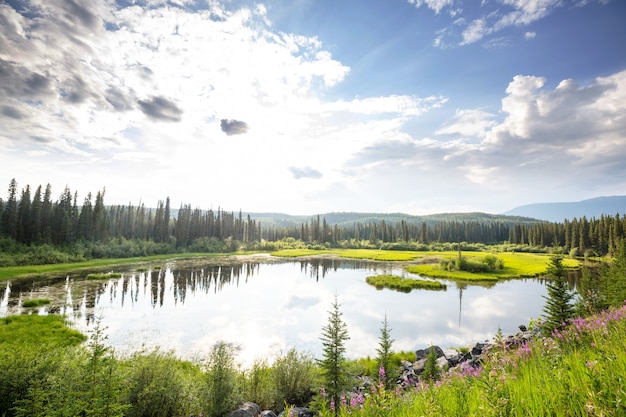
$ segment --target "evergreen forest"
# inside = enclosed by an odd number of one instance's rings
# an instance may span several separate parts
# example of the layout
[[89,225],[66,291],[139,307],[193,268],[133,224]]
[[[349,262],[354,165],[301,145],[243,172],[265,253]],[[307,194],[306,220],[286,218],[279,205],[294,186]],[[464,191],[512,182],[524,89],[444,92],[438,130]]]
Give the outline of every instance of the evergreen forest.
[[158,201],[155,208],[146,207],[144,203],[123,205],[106,205],[104,188],[94,195],[90,191],[81,201],[77,193],[66,186],[58,197],[54,196],[51,185],[19,188],[14,178],[9,185],[6,199],[0,199],[0,255],[0,266],[75,261],[97,258],[114,258],[183,252],[232,252],[240,250],[273,250],[293,246],[313,248],[374,248],[406,250],[429,250],[447,243],[464,242],[468,251],[479,245],[507,245],[506,250],[566,253],[575,256],[613,256],[626,230],[626,216],[620,214],[566,219],[562,222],[547,222],[525,218],[487,215],[437,215],[435,219],[418,221],[414,215],[372,215],[365,220],[332,223],[323,216],[312,216],[298,224],[266,224],[248,214],[209,209],[193,208],[189,203],[172,208],[169,197]]

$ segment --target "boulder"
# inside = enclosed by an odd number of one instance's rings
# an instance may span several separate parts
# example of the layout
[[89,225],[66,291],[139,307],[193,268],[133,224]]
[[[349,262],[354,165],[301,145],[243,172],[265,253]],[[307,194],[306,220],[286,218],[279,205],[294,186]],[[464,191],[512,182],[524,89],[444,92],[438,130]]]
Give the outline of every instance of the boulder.
[[259,405],[255,403],[251,402],[246,402],[242,404],[235,410],[230,414],[230,417],[259,417],[261,414],[261,410]]
[[273,411],[269,410],[265,410],[261,412],[261,417],[277,417],[277,416]]
[[475,344],[471,351],[472,356],[478,356],[482,355],[483,351],[489,344],[487,343],[479,343],[481,342]]
[[307,408],[303,407],[292,407],[288,416],[285,412],[286,411],[281,412],[278,417],[314,417],[315,415],[314,413]]
[[415,355],[416,353],[416,361],[418,361],[427,357],[430,351],[431,347],[434,348],[437,358],[441,357],[445,357],[444,351],[438,346],[432,346],[425,349],[420,349],[416,350]]

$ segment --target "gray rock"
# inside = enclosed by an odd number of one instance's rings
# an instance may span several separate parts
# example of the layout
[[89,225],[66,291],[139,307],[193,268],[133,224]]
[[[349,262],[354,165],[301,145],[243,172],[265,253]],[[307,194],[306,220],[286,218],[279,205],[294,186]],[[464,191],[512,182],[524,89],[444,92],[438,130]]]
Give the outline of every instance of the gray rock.
[[261,417],[277,417],[277,416],[273,411],[269,410],[265,410],[261,413]]
[[427,357],[430,351],[431,347],[434,348],[437,358],[441,357],[445,357],[445,355],[442,349],[438,346],[432,346],[425,349],[420,349],[415,352],[416,356],[416,361],[418,361]]
[[230,417],[259,417],[261,414],[261,410],[259,405],[255,403],[251,402],[246,402],[241,404],[238,408],[230,414]]
[[303,407],[294,407],[292,408],[291,408],[289,416],[286,415],[285,411],[281,412],[278,417],[315,417],[315,414],[307,408]]

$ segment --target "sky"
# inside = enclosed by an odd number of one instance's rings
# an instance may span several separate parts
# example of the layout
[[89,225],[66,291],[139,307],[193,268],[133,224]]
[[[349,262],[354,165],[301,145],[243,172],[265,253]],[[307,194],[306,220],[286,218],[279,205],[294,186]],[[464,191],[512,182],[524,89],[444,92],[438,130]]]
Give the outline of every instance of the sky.
[[501,213],[527,203],[576,201],[626,193],[626,6],[624,0],[205,0],[0,0],[0,188],[16,179],[19,188],[51,185],[55,200],[67,185],[82,203],[87,194],[105,190],[105,204],[144,204],[150,208],[169,197],[173,208],[187,203],[194,208],[311,215],[329,212],[398,212],[417,215],[450,212]]

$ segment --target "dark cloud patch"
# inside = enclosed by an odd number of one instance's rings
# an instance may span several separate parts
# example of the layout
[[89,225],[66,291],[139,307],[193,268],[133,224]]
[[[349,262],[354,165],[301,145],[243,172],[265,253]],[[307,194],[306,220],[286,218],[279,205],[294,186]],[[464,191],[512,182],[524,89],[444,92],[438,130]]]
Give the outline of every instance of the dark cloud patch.
[[182,111],[174,102],[162,97],[153,97],[147,100],[139,100],[138,103],[143,113],[150,118],[159,121],[166,121],[179,122],[181,119]]
[[34,99],[51,93],[51,84],[48,78],[38,73],[32,72],[25,68],[11,62],[0,59],[0,91],[6,98],[27,99]]
[[20,120],[24,118],[25,116],[19,110],[14,107],[10,106],[2,106],[0,109],[0,114],[2,114],[8,117],[13,119]]
[[247,133],[249,129],[248,125],[245,122],[231,119],[221,119],[220,123],[221,129],[225,133],[229,136],[243,134]]
[[77,76],[65,82],[61,90],[61,94],[63,99],[73,104],[79,104],[84,102],[94,95],[88,86],[81,77]]
[[105,100],[113,107],[115,111],[126,111],[131,109],[134,107],[132,98],[127,97],[120,89],[114,87],[110,87],[105,93]]
[[[91,11],[82,4],[80,4],[72,0],[64,0],[63,4],[65,9],[67,13],[65,17],[69,20],[82,24],[82,26],[89,28],[95,28],[100,25],[100,19]],[[89,2],[84,3],[89,5]]]
[[319,171],[310,167],[295,167],[291,166],[293,167],[289,167],[290,172],[291,172],[295,179],[308,178],[316,179],[322,177],[322,173]]

